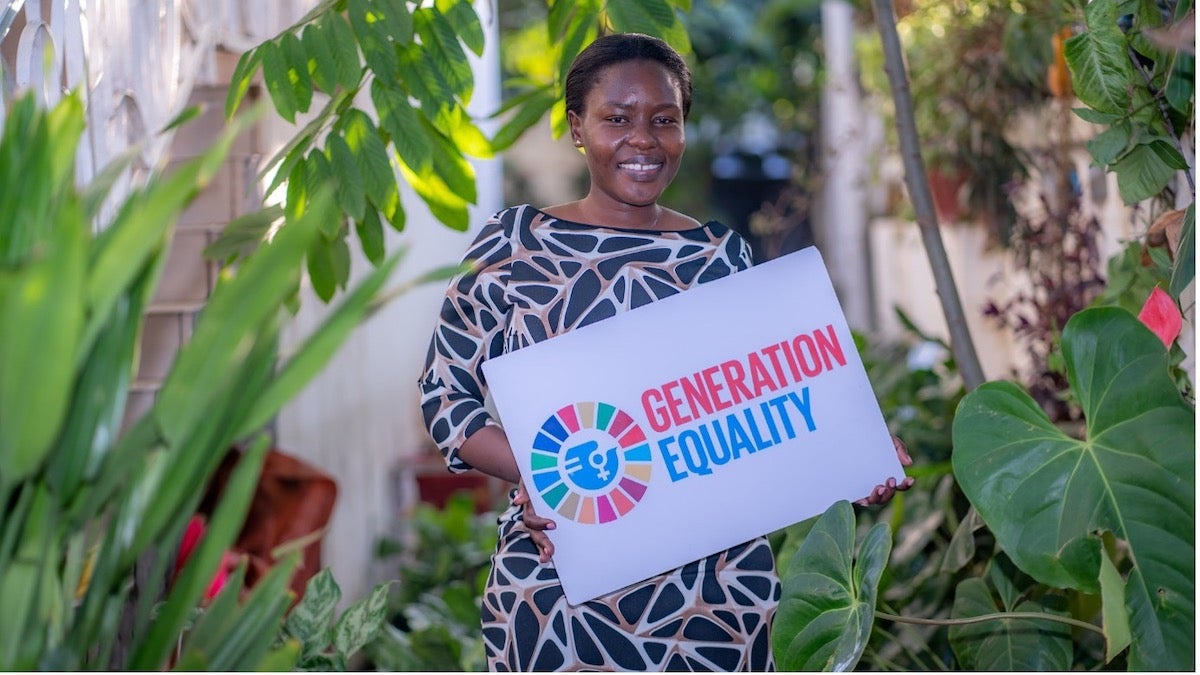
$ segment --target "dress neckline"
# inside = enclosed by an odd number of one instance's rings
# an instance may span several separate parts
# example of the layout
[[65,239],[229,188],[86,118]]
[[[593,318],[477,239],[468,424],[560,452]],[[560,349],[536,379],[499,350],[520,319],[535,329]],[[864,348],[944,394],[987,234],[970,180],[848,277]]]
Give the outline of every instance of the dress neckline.
[[626,228],[617,226],[588,223],[573,220],[550,214],[540,208],[530,205],[526,205],[546,218],[562,223],[581,227],[616,231],[621,233],[646,235],[681,234],[705,230],[718,223],[711,220],[695,227],[679,230],[651,230],[636,228]]

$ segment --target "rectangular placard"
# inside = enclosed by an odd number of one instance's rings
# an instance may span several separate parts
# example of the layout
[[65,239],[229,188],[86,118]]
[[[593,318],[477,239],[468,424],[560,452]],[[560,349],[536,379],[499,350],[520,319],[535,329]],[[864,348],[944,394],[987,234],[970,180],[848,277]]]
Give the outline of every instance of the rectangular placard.
[[557,521],[549,535],[556,549],[553,561],[569,602],[576,605],[821,513],[835,501],[860,499],[891,476],[901,481],[905,475],[820,254],[811,247],[485,362],[483,366],[489,389],[537,513]]

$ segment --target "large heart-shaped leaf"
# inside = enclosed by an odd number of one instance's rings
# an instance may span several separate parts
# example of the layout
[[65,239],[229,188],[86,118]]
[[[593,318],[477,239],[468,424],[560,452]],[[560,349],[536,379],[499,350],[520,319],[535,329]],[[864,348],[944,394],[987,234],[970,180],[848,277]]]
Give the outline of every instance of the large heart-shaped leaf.
[[[1070,628],[1067,624],[1047,620],[1003,618],[979,623],[952,626],[949,632],[950,642],[962,668],[966,670],[999,671],[1070,671],[1073,661],[1073,647]],[[1064,598],[1049,595],[1033,600],[1018,591],[1010,577],[1013,573],[997,560],[993,561],[988,575],[992,582],[992,587],[983,578],[967,578],[956,588],[952,618],[957,619],[1013,612],[1064,615],[1055,605]]]
[[1101,533],[1107,531],[1126,542],[1131,565],[1125,595],[1133,635],[1128,663],[1135,669],[1191,670],[1194,658],[1195,412],[1180,396],[1168,373],[1167,354],[1161,342],[1129,312],[1116,308],[1097,308],[1082,311],[1070,320],[1061,336],[1069,383],[1086,416],[1086,436],[1082,441],[1068,436],[1050,422],[1038,405],[1018,386],[1003,381],[985,384],[964,398],[955,416],[953,466],[960,485],[1008,554],[1021,569],[1045,584],[1099,593]]
[[781,671],[814,670],[851,671],[859,660],[871,634],[879,580],[891,550],[890,531],[885,523],[877,523],[868,533],[855,557],[855,518],[849,502],[839,501],[829,508],[818,520],[793,558],[782,580],[783,592],[773,625],[772,634],[777,665]]

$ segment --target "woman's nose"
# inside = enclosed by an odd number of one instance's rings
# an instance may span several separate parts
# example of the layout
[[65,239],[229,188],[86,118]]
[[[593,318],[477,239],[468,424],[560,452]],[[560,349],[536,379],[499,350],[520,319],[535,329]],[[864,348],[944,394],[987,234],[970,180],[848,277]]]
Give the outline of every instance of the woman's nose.
[[652,147],[657,144],[657,140],[649,124],[636,124],[632,127],[628,141],[629,144],[639,147]]

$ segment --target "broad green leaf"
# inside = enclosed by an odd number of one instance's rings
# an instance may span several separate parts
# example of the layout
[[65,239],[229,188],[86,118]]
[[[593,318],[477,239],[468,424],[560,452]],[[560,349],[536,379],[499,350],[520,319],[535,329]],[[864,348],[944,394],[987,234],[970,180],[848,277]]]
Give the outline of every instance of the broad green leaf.
[[377,635],[387,618],[387,601],[389,584],[385,583],[375,587],[369,596],[348,608],[339,619],[334,628],[334,647],[343,658],[348,658],[357,652]]
[[235,67],[227,94],[225,105],[225,119],[232,119],[240,104],[248,90],[254,75],[261,63],[262,57],[262,46],[243,53]]
[[458,38],[477,56],[482,56],[485,45],[485,38],[481,22],[470,0],[437,0],[436,7],[447,19]]
[[395,79],[399,74],[395,46],[391,40],[383,7],[384,3],[378,0],[349,0],[348,9],[348,16],[364,58],[367,64],[378,78]]
[[274,107],[280,116],[290,123],[294,123],[299,103],[296,98],[296,90],[291,80],[289,73],[288,57],[281,44],[273,41],[269,41],[258,46],[258,51],[262,52],[262,61],[263,79]]
[[403,92],[399,92],[382,83],[379,79],[374,79],[371,85],[372,98],[379,116],[380,127],[390,135],[391,140],[401,160],[416,173],[420,174],[432,169],[433,145],[421,120],[419,112],[411,106]]
[[1119,114],[1104,113],[1090,108],[1080,107],[1071,109],[1076,115],[1085,121],[1106,126],[1114,124],[1125,117]]
[[163,667],[179,633],[188,611],[200,601],[227,548],[233,543],[244,522],[270,442],[269,438],[264,435],[258,438],[243,455],[231,474],[204,536],[195,549],[176,580],[150,629],[131,647],[130,668],[134,670],[157,670]]
[[76,373],[74,357],[83,338],[86,258],[90,238],[77,201],[72,198],[57,210],[57,220],[25,265],[12,271],[0,268],[0,410],[4,416],[0,421],[0,487],[12,485],[34,473],[42,466],[60,432],[71,402]]
[[462,155],[450,140],[441,134],[431,125],[423,119],[429,138],[433,141],[435,149],[433,157],[433,171],[437,178],[460,199],[466,202],[475,203],[478,199],[474,168]]
[[304,216],[281,228],[268,246],[264,246],[240,266],[235,275],[227,270],[215,288],[188,344],[179,354],[159,393],[155,410],[164,438],[176,444],[207,414],[215,385],[227,377],[231,369],[237,368],[249,347],[250,339],[269,318],[276,316],[284,301],[297,287],[300,261],[312,241],[318,237],[317,225],[320,220],[331,217],[332,198],[327,189],[318,194]]
[[227,224],[218,238],[204,249],[203,255],[206,259],[229,262],[248,255],[266,241],[267,235],[283,216],[283,209],[277,205],[271,205],[259,210],[239,216]]
[[782,580],[783,592],[772,629],[772,639],[777,665],[781,671],[810,670],[828,670],[847,671],[855,667],[871,634],[879,581],[890,553],[891,541],[887,525],[879,522],[869,531],[856,554],[855,549],[855,518],[849,502],[839,500],[819,518],[793,558]]
[[460,104],[448,108],[444,108],[439,119],[434,125],[440,129],[446,129],[448,135],[458,149],[460,153],[483,159],[491,158],[493,154],[490,142],[470,117],[464,108]]
[[1125,48],[1125,37],[1118,26],[1115,0],[1094,0],[1088,3],[1085,11],[1087,30],[1067,40],[1063,51],[1072,77],[1073,90],[1081,101],[1100,112],[1121,115],[1128,112],[1130,105],[1129,89],[1136,85],[1135,76]]
[[[316,87],[330,96],[334,94],[338,81],[338,73],[337,60],[334,54],[334,46],[330,32],[324,29],[321,23],[307,25],[303,31],[301,41],[307,60],[307,67],[310,78]],[[345,54],[340,58],[347,58],[351,55]],[[354,54],[355,60],[358,54]]]
[[358,44],[351,26],[340,14],[332,13],[322,18],[322,23],[326,36],[333,46],[339,85],[348,90],[357,89],[363,70],[359,55]]
[[453,93],[453,97],[465,104],[469,102],[473,93],[474,78],[471,66],[452,26],[436,7],[426,7],[418,10],[414,15],[414,26],[422,41],[422,62],[425,66],[420,70],[427,76],[436,77],[443,87]]
[[600,15],[599,3],[585,2],[573,12],[564,27],[563,35],[551,33],[550,44],[560,45],[557,66],[557,81],[560,92],[565,85],[566,77],[575,58],[585,45],[594,40],[597,34]]
[[[979,623],[951,626],[949,630],[950,642],[963,670],[996,671],[1069,671],[1073,664],[1073,645],[1069,625],[1053,621],[1022,619],[1001,619]],[[1031,612],[1060,614],[1037,602],[1024,600],[1011,605],[1004,601],[997,602],[983,578],[967,578],[957,586],[951,618],[959,619],[1003,612]]]
[[1180,152],[1171,141],[1165,138],[1159,137],[1153,139],[1147,144],[1164,163],[1171,168],[1180,171],[1185,171],[1189,169],[1189,165]]
[[309,579],[306,585],[305,592],[300,601],[286,617],[285,628],[288,634],[298,639],[303,646],[303,654],[307,655],[324,647],[328,642],[338,603],[341,598],[341,591],[329,568],[324,568]]
[[1165,89],[1165,96],[1170,106],[1175,110],[1184,114],[1189,113],[1193,104],[1195,89],[1195,55],[1179,52],[1174,55],[1174,64]]
[[361,220],[366,210],[366,199],[363,178],[351,149],[341,135],[335,133],[328,136],[326,142],[326,153],[331,163],[332,177],[335,182],[338,202],[341,207],[348,215],[356,220]]
[[1086,146],[1092,156],[1099,165],[1104,166],[1110,164],[1124,154],[1132,139],[1132,127],[1126,120],[1112,126],[1086,142]]
[[526,131],[542,119],[558,98],[554,91],[552,86],[547,85],[531,92],[526,101],[504,124],[497,132],[492,140],[493,152],[500,152],[507,149]]
[[329,100],[324,108],[307,123],[305,127],[267,161],[257,175],[257,180],[261,182],[274,170],[274,176],[263,196],[270,196],[281,183],[288,177],[293,166],[308,150],[329,121],[337,114],[341,113],[341,107],[351,102],[355,92],[351,90],[344,90]]
[[287,77],[294,94],[293,98],[296,102],[298,112],[307,112],[312,102],[313,88],[313,82],[309,73],[308,56],[299,38],[293,33],[284,33],[280,40],[280,47],[287,69]]
[[295,671],[300,658],[301,645],[296,640],[284,640],[282,644],[271,649],[252,669],[258,672],[286,672]]
[[1099,580],[1101,589],[1103,626],[1106,639],[1106,662],[1110,662],[1131,644],[1131,636],[1128,611],[1125,606],[1125,582],[1107,553],[1101,555],[1101,566]]
[[346,241],[345,232],[343,235],[330,242],[330,250],[335,282],[340,288],[345,289],[348,281],[351,263],[349,249]]
[[1122,157],[1110,165],[1110,169],[1116,173],[1119,192],[1124,202],[1131,205],[1159,194],[1175,176],[1175,170],[1160,157],[1149,144],[1138,144],[1133,147]]
[[319,150],[315,149],[306,156],[297,160],[289,172],[285,194],[284,212],[286,221],[290,223],[300,218],[307,212],[308,206],[309,186],[308,175],[315,172],[310,166],[314,156],[320,154]]
[[373,265],[378,266],[384,260],[385,252],[385,247],[383,227],[378,212],[375,208],[371,208],[366,210],[363,220],[355,220],[355,229],[365,256]]
[[452,229],[465,232],[469,226],[469,217],[466,201],[453,192],[438,175],[419,176],[401,164],[400,169],[402,176],[429,208],[433,215]]
[[1169,291],[1172,297],[1179,298],[1182,293],[1195,278],[1195,237],[1194,232],[1195,206],[1194,202],[1189,205],[1185,215],[1169,287]]
[[351,109],[344,113],[339,124],[346,143],[353,156],[364,181],[366,195],[378,206],[389,203],[391,193],[398,193],[396,178],[388,158],[387,150],[376,128],[367,115],[358,109]]
[[1086,440],[1073,439],[1050,422],[1038,404],[1016,385],[1006,382],[989,382],[963,398],[953,422],[954,470],[960,486],[1015,563],[1040,583],[1098,593],[1101,549],[1096,533],[1108,531],[1128,545],[1132,562],[1125,598],[1133,632],[1130,667],[1154,669],[1192,669],[1194,622],[1195,412],[1180,396],[1168,372],[1167,355],[1161,342],[1130,313],[1114,307],[1087,309],[1071,318],[1062,334],[1062,346],[1071,388],[1086,416]]
[[440,75],[433,64],[429,52],[414,42],[401,50],[399,57],[400,76],[399,83],[411,98],[419,103],[421,109],[429,119],[437,119],[442,109],[453,104],[458,95]]
[[975,533],[984,526],[976,509],[971,507],[960,523],[951,538],[940,567],[940,571],[944,573],[953,573],[957,572],[967,565],[974,557],[976,551],[975,544]]
[[310,282],[314,291],[323,302],[327,303],[332,299],[337,287],[336,273],[334,267],[332,247],[332,243],[319,238],[312,242],[306,257],[306,265]]

